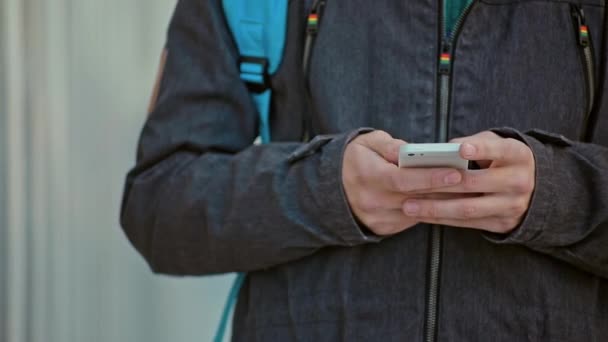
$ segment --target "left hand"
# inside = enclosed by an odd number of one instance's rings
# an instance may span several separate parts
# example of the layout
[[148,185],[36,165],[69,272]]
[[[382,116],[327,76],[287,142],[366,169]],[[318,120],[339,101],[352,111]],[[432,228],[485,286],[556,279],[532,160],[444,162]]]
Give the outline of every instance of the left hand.
[[478,162],[482,169],[462,171],[464,179],[458,185],[428,190],[426,192],[461,194],[460,198],[440,200],[434,199],[411,199],[404,202],[403,210],[408,216],[416,218],[420,222],[467,228],[473,228],[498,233],[508,233],[520,224],[529,207],[532,195],[535,188],[535,162],[533,154],[529,147],[520,141],[509,138],[503,138],[490,131],[485,131],[469,137],[454,139],[453,143],[461,143],[460,154],[465,159]]

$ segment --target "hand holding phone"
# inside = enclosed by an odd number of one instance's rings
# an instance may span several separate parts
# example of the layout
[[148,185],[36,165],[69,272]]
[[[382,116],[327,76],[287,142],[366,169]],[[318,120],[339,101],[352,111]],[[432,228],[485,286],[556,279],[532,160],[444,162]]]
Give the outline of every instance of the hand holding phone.
[[[446,188],[432,188],[427,193],[442,193],[461,194],[463,198],[454,198],[445,200],[437,199],[409,199],[404,203],[403,210],[405,214],[425,223],[479,229],[496,233],[509,233],[521,223],[530,207],[532,195],[536,188],[536,164],[532,150],[524,141],[500,136],[490,131],[484,131],[472,136],[455,139],[451,142],[463,144],[459,148],[460,156],[477,163],[480,169],[461,171],[462,181],[457,185]],[[406,154],[403,158],[412,156]],[[477,195],[472,197],[467,195]]]
[[403,203],[410,198],[429,197],[419,192],[451,187],[458,184],[462,178],[461,172],[452,168],[441,168],[432,170],[416,168],[401,168],[397,167],[400,147],[407,143],[402,140],[392,138],[387,132],[376,131],[360,135],[349,143],[345,149],[342,166],[342,184],[347,201],[352,212],[359,222],[375,234],[384,236],[398,233],[417,224],[420,220],[406,216],[402,209]]

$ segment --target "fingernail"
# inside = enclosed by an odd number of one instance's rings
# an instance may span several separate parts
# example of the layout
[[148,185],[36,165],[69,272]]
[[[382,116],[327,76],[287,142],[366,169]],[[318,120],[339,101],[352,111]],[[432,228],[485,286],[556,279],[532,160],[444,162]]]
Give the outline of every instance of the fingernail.
[[417,203],[410,201],[405,203],[405,210],[407,215],[415,215],[419,212],[420,208],[420,207]]
[[472,157],[475,155],[476,151],[475,145],[474,147],[473,145],[466,143],[468,144],[463,144],[462,148],[463,154],[466,157]]
[[454,185],[460,183],[461,179],[461,174],[457,172],[455,172],[448,174],[444,179],[444,183],[447,185]]

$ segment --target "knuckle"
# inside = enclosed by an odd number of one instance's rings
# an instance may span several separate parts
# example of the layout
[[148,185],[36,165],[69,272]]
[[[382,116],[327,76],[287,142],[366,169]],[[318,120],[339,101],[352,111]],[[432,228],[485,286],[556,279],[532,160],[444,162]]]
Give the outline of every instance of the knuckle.
[[534,156],[532,150],[526,145],[522,143],[520,143],[520,157],[521,155],[522,159],[529,160],[533,160],[534,158]]
[[534,183],[533,178],[528,175],[524,174],[518,174],[520,175],[513,176],[512,179],[512,186],[513,190],[517,193],[527,193],[531,192],[534,186]]
[[493,139],[500,138],[497,134],[491,131],[487,130],[478,134],[478,136],[483,138],[486,139]]
[[517,146],[513,148],[514,152],[514,154],[517,158],[519,160],[529,160],[531,153],[526,145],[519,143],[518,146]]
[[391,159],[393,155],[396,156],[398,155],[398,146],[392,141],[386,141],[388,142],[384,143],[383,151],[383,155],[386,157],[391,157]]
[[512,138],[506,138],[507,143],[505,149],[509,156],[512,156],[518,159],[524,160],[532,157],[532,152],[528,146],[522,142],[516,139]]
[[500,150],[500,159],[504,160],[509,158],[509,157],[513,155],[514,146],[516,141],[512,138],[506,138],[504,142],[505,142]]
[[432,202],[425,206],[424,205],[421,211],[423,214],[423,216],[428,218],[435,219],[438,217],[438,210],[436,204],[435,204]]
[[370,133],[369,132],[370,136],[376,139],[380,139],[382,140],[389,139],[392,137],[386,132],[381,130],[377,130]]
[[507,145],[510,149],[511,148],[520,144],[521,144],[521,142],[515,138],[509,137],[510,138],[505,138],[506,143],[507,141]]
[[476,217],[477,209],[474,205],[466,205],[461,208],[461,214],[464,219],[470,219]]
[[512,216],[519,216],[524,214],[527,210],[527,205],[525,201],[523,200],[519,200],[515,202],[510,209],[511,215]]

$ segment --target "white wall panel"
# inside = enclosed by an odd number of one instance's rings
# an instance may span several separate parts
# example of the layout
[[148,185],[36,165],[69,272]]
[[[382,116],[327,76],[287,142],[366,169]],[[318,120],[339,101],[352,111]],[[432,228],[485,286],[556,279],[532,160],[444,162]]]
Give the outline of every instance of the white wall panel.
[[0,239],[9,243],[7,262],[0,266],[0,279],[9,300],[7,315],[0,329],[0,341],[14,342],[147,341],[210,341],[228,288],[230,277],[178,279],[153,275],[143,260],[129,244],[118,225],[118,214],[125,174],[134,161],[137,138],[142,125],[169,19],[176,2],[168,0],[2,0],[2,44],[13,47],[2,53],[2,75],[1,99],[11,98],[10,103],[2,104],[0,135],[9,166],[0,176],[12,184],[6,189],[10,200],[2,206],[8,210],[8,225],[0,231]]

